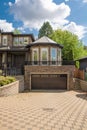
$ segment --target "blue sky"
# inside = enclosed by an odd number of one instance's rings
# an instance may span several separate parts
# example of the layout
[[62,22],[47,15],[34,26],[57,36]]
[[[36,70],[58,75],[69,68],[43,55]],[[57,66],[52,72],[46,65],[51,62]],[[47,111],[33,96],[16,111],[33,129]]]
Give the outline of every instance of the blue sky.
[[5,31],[12,31],[16,28],[18,29],[23,33],[33,33],[36,38],[38,34],[38,31],[43,23],[43,22],[48,21],[49,21],[54,30],[57,29],[59,29],[68,30],[77,35],[78,35],[79,39],[83,41],[84,45],[87,45],[87,0],[0,0],[0,28],[4,30]]

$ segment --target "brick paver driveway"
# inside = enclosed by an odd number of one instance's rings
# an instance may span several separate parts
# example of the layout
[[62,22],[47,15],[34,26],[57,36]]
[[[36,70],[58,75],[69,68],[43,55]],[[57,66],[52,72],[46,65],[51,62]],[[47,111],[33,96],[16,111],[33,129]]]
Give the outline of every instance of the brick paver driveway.
[[0,97],[0,130],[87,130],[87,94],[85,93],[78,92],[72,91],[60,91],[56,92],[38,92],[24,93],[12,96],[4,97]]

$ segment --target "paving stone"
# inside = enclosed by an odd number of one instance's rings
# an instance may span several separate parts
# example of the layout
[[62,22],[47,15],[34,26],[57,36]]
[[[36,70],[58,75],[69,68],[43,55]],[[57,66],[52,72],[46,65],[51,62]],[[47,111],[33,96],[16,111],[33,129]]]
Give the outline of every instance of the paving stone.
[[[39,92],[33,93],[35,92],[24,93],[16,95],[5,97],[0,97],[0,130],[87,130],[87,98],[84,92],[82,94],[84,94],[84,99],[81,98],[81,93],[80,92],[71,91],[59,92],[54,93],[56,92],[51,93],[48,91],[47,93],[43,92]],[[77,95],[80,95],[78,98]]]

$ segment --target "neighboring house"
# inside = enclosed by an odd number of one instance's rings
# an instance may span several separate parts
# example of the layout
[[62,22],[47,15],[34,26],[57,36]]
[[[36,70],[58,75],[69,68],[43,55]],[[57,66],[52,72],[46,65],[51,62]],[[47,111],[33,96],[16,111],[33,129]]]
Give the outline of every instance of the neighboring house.
[[78,60],[80,64],[80,68],[78,69],[83,70],[87,72],[87,57],[84,57]]
[[62,50],[63,46],[60,44],[59,44],[45,36],[37,40],[26,46],[26,47],[28,50],[27,55],[27,59],[25,67],[25,73],[24,77],[25,81],[25,89],[33,90],[34,89],[65,89],[69,90],[74,88],[73,82],[73,78],[74,66],[72,65],[62,65]]
[[13,74],[13,72],[16,74],[22,74],[24,73],[23,70],[26,58],[26,54],[28,50],[29,49],[25,48],[26,45],[33,42],[34,40],[34,38],[32,34],[14,34],[11,32],[0,32],[0,69],[5,68],[3,69],[7,68],[9,70],[7,70],[8,72],[6,73]]

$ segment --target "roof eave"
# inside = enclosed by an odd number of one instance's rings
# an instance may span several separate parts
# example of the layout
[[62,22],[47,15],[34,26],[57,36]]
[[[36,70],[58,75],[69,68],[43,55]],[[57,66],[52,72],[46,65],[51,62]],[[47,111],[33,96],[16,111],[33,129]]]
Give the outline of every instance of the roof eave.
[[46,43],[42,42],[40,43],[32,43],[27,45],[26,48],[37,45],[55,45],[61,47],[59,48],[64,48],[62,47],[64,46],[57,43],[48,43],[44,42]]

